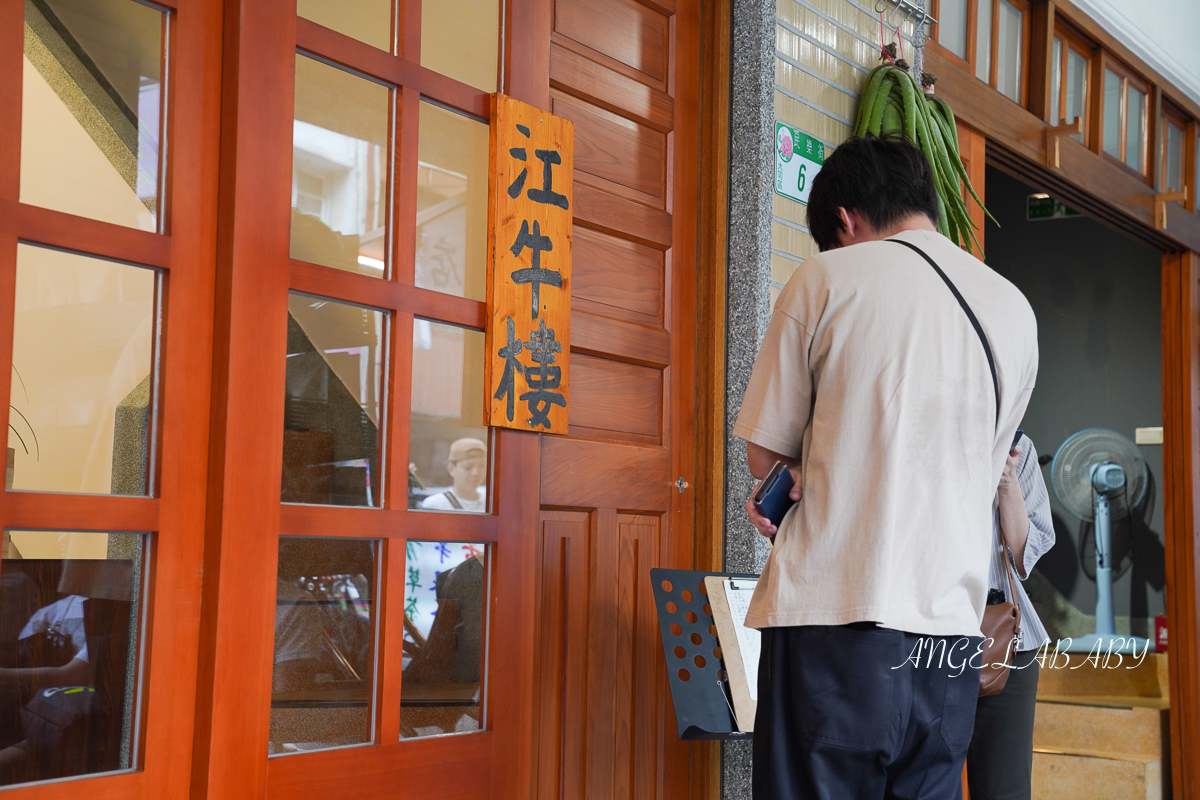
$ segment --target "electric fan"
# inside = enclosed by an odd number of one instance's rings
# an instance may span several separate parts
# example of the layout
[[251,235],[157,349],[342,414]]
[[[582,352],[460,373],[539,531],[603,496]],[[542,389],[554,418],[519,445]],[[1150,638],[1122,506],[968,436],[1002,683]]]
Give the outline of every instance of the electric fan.
[[1114,515],[1126,514],[1140,503],[1148,486],[1148,475],[1144,460],[1137,446],[1127,438],[1114,431],[1101,428],[1089,428],[1072,435],[1059,448],[1054,457],[1051,474],[1054,491],[1063,507],[1081,520],[1092,523],[1094,528],[1097,596],[1095,614],[1095,633],[1073,639],[1068,651],[1086,652],[1095,649],[1098,642],[1102,649],[1120,652],[1144,651],[1148,643],[1145,638],[1115,635],[1114,625],[1111,550],[1111,520]]

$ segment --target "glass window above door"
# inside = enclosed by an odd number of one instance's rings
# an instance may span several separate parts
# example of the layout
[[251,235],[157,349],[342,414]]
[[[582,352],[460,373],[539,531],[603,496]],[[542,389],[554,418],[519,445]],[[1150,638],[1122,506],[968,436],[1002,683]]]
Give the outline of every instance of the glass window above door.
[[349,2],[342,0],[297,0],[297,14],[301,17],[388,52],[393,52],[392,0],[356,0]]
[[501,2],[497,0],[425,0],[421,5],[421,65],[485,92],[497,91],[499,84]]

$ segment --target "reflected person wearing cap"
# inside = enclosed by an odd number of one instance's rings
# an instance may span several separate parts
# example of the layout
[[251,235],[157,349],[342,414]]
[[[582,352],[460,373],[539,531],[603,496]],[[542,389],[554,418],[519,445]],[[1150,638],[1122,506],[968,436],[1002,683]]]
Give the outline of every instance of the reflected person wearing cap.
[[447,464],[447,470],[453,481],[452,489],[427,497],[420,504],[420,508],[429,510],[486,512],[485,482],[487,469],[486,445],[477,438],[461,438],[451,444]]

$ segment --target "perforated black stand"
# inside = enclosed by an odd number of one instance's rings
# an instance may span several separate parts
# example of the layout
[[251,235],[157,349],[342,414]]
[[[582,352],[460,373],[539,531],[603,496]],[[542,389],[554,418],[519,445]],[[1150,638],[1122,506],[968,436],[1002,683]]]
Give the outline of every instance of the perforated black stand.
[[704,579],[709,576],[758,578],[753,575],[656,568],[650,571],[678,730],[678,738],[685,740],[751,739],[752,733],[738,731],[733,711],[723,662],[719,657],[719,644]]

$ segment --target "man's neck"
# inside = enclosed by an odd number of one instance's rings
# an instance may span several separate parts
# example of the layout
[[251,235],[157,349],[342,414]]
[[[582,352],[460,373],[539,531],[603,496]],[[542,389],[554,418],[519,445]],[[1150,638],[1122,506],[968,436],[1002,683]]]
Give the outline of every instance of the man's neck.
[[877,233],[880,239],[885,239],[906,231],[924,231],[937,232],[936,228],[927,216],[923,214],[914,214],[899,221],[885,231]]
[[456,485],[452,489],[453,492],[459,499],[467,501],[476,501],[479,497],[476,487],[461,488]]

